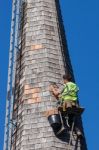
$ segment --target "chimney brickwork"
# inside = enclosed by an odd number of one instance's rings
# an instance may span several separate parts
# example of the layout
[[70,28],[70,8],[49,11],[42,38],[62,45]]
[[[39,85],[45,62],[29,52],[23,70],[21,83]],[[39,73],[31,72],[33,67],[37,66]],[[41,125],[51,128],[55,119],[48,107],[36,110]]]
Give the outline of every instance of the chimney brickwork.
[[[15,97],[13,109],[13,114],[12,119],[16,122],[16,126],[13,129],[11,140],[11,150],[66,150],[68,145],[68,140],[69,138],[67,134],[62,135],[59,139],[54,133],[48,121],[48,113],[51,114],[54,112],[57,112],[56,107],[56,101],[57,101],[50,91],[49,92],[49,87],[52,82],[54,82],[61,86],[62,82],[62,77],[65,73],[67,69],[65,63],[64,58],[63,51],[64,51],[62,43],[61,31],[57,9],[56,4],[59,0],[27,0],[25,3],[24,1],[21,8],[22,10],[21,12],[22,16],[20,22],[19,45],[20,49],[17,53],[17,57],[16,61],[17,63],[16,67],[15,86]],[[72,143],[72,150],[75,150],[76,139]],[[81,150],[80,143],[78,142],[77,150]]]

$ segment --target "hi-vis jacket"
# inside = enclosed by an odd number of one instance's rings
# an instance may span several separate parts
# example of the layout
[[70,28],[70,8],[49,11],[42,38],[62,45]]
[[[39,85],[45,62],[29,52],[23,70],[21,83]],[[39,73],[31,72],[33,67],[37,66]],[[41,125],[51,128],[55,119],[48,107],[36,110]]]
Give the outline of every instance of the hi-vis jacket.
[[76,101],[78,97],[77,94],[77,93],[79,90],[79,89],[76,84],[72,82],[67,82],[69,83],[64,84],[64,87],[60,95],[60,99],[63,101],[70,101],[68,100],[72,101]]

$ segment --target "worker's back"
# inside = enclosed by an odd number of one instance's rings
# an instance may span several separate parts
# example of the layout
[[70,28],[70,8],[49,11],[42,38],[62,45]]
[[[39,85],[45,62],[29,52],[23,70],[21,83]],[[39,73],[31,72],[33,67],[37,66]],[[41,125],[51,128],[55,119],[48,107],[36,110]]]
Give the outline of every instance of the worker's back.
[[75,83],[71,82],[66,82],[68,83],[64,84],[64,87],[60,97],[62,100],[71,100],[76,101],[77,99],[77,93],[79,89],[78,87]]

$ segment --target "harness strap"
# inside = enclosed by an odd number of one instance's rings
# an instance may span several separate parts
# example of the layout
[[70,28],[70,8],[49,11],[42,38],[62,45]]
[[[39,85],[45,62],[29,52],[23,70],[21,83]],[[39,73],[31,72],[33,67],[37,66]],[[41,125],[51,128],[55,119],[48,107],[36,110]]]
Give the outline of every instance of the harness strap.
[[78,88],[76,86],[74,90],[69,90],[68,84],[67,86],[66,84],[62,92],[63,93],[64,92],[65,88],[67,88],[67,92],[64,94],[63,94],[64,96],[67,95],[72,96],[71,92],[76,92],[74,91]]

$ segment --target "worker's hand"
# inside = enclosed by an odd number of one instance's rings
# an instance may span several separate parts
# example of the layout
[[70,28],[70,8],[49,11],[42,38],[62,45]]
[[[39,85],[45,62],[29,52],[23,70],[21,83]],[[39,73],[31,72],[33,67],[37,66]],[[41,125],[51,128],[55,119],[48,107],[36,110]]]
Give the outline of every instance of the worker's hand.
[[50,85],[49,87],[49,91],[52,92],[53,92],[53,87],[54,89],[53,85]]

